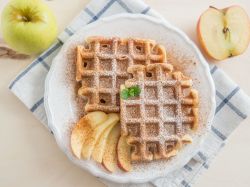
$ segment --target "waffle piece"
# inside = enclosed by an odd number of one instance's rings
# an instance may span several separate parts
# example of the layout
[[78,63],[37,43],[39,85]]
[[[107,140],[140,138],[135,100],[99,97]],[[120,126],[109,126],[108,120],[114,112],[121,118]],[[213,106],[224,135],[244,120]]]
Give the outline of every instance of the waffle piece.
[[129,77],[129,73],[127,72],[127,68],[135,64],[140,64],[144,65],[152,63],[161,63],[166,61],[166,53],[164,47],[160,45],[157,45],[153,40],[135,39],[131,38],[127,39],[115,38],[93,37],[88,37],[84,46],[78,46],[77,49],[76,74],[76,80],[81,83],[81,87],[78,91],[79,96],[84,96],[88,98],[88,102],[85,107],[86,112],[94,111],[113,112],[119,112],[120,108],[119,93],[120,85],[124,83]]
[[126,81],[124,85],[121,86],[121,90],[134,86],[139,86],[141,90],[140,96],[129,98],[127,100],[121,99],[121,120],[122,136],[128,136],[127,140],[130,145],[132,145],[131,160],[134,161],[149,161],[159,159],[166,159],[177,154],[183,143],[187,143],[191,142],[191,137],[187,134],[190,129],[196,130],[198,126],[198,92],[194,89],[191,88],[192,84],[192,80],[188,77],[184,76],[181,72],[173,72],[173,68],[171,64],[164,63],[160,64],[158,63],[145,66],[139,65],[132,66],[127,69],[129,73],[133,74],[133,78]]

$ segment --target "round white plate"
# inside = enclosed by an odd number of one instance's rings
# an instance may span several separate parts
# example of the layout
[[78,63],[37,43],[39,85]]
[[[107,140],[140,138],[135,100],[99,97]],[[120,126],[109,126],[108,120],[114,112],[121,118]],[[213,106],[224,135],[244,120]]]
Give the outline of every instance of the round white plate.
[[[201,143],[205,137],[210,128],[210,124],[212,120],[215,108],[215,91],[213,82],[210,74],[208,65],[201,53],[190,39],[181,31],[163,20],[142,15],[130,14],[121,14],[119,15],[99,20],[83,28],[71,37],[64,45],[59,53],[54,60],[46,80],[45,89],[45,107],[49,126],[53,132],[57,143],[70,160],[82,168],[92,173],[93,175],[119,183],[129,183],[127,182],[137,183],[146,182],[155,178],[165,176],[170,172],[184,166],[197,152]],[[83,43],[85,38],[92,35],[127,37],[134,37],[154,39],[156,42],[165,46],[168,56],[168,62],[173,64],[178,69],[184,72],[184,74],[193,78],[195,88],[199,91],[200,97],[200,127],[197,133],[193,134],[193,143],[186,146],[181,150],[177,156],[167,161],[155,161],[150,163],[133,165],[133,171],[127,173],[120,171],[110,174],[101,165],[89,160],[80,160],[74,157],[71,151],[70,144],[70,137],[71,129],[77,121],[82,110],[76,97],[75,78],[74,71],[75,49],[76,46]]]

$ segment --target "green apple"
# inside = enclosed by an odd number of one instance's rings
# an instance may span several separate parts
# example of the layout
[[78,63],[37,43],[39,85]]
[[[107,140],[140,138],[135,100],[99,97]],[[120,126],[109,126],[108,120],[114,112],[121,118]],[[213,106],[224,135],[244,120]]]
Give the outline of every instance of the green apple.
[[3,37],[6,43],[15,50],[19,52],[31,55],[32,54],[37,54],[43,51],[47,48],[54,42],[57,35],[57,26],[55,16],[46,4],[39,0],[11,0],[4,9],[2,13],[1,21],[1,25]]

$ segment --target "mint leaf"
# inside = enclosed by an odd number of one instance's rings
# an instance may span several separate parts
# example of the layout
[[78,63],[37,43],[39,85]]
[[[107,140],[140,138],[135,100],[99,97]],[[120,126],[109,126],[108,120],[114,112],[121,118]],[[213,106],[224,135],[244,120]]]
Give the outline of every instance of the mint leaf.
[[126,100],[127,99],[129,98],[129,90],[126,88],[122,90],[121,93],[121,98]]
[[130,87],[129,90],[129,96],[133,97],[138,96],[139,96],[139,95],[141,91],[139,87],[140,86],[132,86],[134,87]]
[[130,89],[129,87],[129,96],[134,97],[135,95],[135,88],[131,87]]
[[132,87],[123,89],[121,93],[121,95],[122,99],[126,99],[125,100],[131,97],[139,96],[141,92],[141,88],[140,90],[139,86],[134,86]]
[[135,86],[133,89],[134,89],[134,96],[139,96],[141,92],[141,90],[139,86]]

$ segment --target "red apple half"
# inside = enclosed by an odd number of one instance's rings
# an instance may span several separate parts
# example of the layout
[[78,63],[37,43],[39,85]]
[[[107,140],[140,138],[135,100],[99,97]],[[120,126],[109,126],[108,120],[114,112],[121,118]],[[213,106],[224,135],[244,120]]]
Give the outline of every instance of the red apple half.
[[230,57],[242,54],[247,48],[249,44],[250,40],[250,23],[249,18],[247,14],[244,9],[239,6],[233,6],[223,9],[218,9],[214,7],[211,7],[207,10],[201,15],[197,25],[197,31],[198,39],[201,45],[207,54],[213,58],[218,60],[222,60]]

